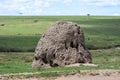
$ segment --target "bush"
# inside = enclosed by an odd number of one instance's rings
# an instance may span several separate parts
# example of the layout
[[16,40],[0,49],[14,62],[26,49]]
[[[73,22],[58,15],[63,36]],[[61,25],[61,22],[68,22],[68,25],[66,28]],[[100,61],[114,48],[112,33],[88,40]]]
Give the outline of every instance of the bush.
[[34,20],[33,22],[38,22],[38,20]]
[[0,24],[0,26],[5,26],[5,24]]

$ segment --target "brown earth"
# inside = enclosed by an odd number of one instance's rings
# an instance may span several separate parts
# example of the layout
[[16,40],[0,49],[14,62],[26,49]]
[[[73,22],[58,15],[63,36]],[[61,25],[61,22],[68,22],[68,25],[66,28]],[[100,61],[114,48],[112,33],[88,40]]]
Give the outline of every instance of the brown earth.
[[[67,76],[63,75],[58,77],[48,77],[50,78],[46,77],[34,78],[35,77],[31,78],[8,78],[6,77],[0,78],[0,80],[120,80],[120,70],[83,70],[81,71],[79,72],[81,73],[77,73],[72,75],[73,74],[69,75],[65,75]],[[27,73],[30,74],[32,73]],[[24,74],[23,72],[22,74]],[[25,74],[27,74],[26,72]]]
[[16,79],[18,78],[14,79],[16,78],[12,79],[8,79],[11,80],[120,80],[120,76],[115,75],[117,76],[99,76],[101,75],[93,76],[80,76],[82,77],[75,75],[71,75],[73,76],[69,76],[65,77],[66,76],[57,77],[56,79],[54,78],[36,78],[22,79]]

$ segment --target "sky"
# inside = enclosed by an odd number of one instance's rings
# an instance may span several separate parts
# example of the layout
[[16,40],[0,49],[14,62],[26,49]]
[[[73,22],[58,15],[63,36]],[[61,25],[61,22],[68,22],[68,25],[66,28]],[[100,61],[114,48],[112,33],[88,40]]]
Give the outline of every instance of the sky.
[[120,0],[0,0],[0,15],[88,15],[86,14],[95,15],[101,15],[116,16],[120,16]]

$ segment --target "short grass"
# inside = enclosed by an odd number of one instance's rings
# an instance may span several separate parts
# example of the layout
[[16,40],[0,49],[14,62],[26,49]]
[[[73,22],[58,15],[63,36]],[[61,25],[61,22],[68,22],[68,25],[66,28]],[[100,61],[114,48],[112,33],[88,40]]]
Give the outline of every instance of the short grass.
[[[45,69],[40,68],[38,69],[32,69],[31,66],[33,59],[33,55],[35,54],[28,52],[23,53],[17,52],[19,53],[14,52],[8,53],[0,53],[0,74],[13,73],[28,72],[45,72],[41,75],[44,76],[46,76],[57,75],[57,71],[59,73],[65,73],[76,72],[82,70],[92,70],[107,69],[115,69],[120,70],[120,56],[119,52],[120,54],[120,49],[110,49],[104,50],[105,49],[101,50],[92,50],[90,51],[92,54],[93,61],[94,63],[100,65],[97,67],[87,67],[83,66],[75,67],[57,67]],[[53,74],[50,73],[53,72]]]
[[79,24],[83,30],[85,34],[85,40],[86,44],[89,49],[102,49],[120,46],[120,35],[119,37],[120,31],[120,16],[112,17],[114,16],[88,16],[90,17],[84,16],[0,16],[0,51],[34,51],[36,45],[39,40],[41,35],[44,33],[48,26],[49,26],[56,21],[71,21],[75,22]]
[[36,46],[38,41],[39,41],[40,37],[41,36],[0,36],[0,51],[3,52],[1,51],[6,52],[21,52],[25,51],[29,52],[34,51],[34,50]]

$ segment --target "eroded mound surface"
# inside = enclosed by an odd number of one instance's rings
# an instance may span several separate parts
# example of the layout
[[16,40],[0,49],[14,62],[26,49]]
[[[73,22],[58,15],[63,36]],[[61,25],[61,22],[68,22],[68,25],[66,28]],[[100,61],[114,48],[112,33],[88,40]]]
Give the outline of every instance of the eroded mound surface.
[[91,63],[92,61],[90,52],[86,49],[84,42],[84,36],[83,32],[78,24],[71,22],[67,22],[59,21],[49,27],[45,33],[44,35],[43,33],[43,35],[39,41],[37,46],[35,52],[34,60],[32,65],[34,68],[41,67],[50,67],[63,66],[76,63]]

